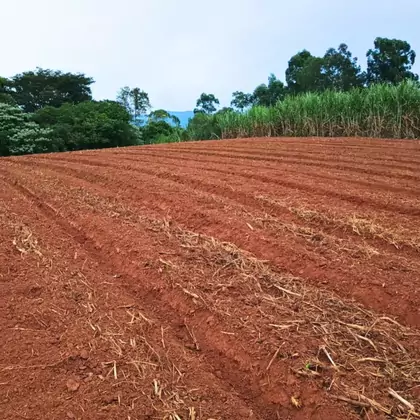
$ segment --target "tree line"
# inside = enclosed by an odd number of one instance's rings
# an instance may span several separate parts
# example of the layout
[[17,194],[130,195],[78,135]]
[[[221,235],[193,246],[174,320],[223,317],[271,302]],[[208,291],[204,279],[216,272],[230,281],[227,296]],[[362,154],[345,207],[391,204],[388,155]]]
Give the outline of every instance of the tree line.
[[346,44],[341,44],[336,48],[329,48],[322,57],[313,56],[308,50],[300,51],[289,60],[284,83],[273,74],[268,77],[268,83],[259,85],[250,93],[234,91],[230,107],[220,108],[219,100],[212,93],[202,93],[198,99],[194,111],[195,116],[190,121],[186,130],[182,128],[178,119],[163,109],[153,110],[147,92],[137,87],[122,87],[114,100],[96,101],[92,98],[91,86],[95,80],[83,74],[66,73],[56,70],[38,69],[21,73],[9,78],[0,77],[0,156],[21,154],[75,150],[188,140],[213,137],[215,130],[213,126],[215,120],[207,117],[213,115],[218,116],[235,112],[240,114],[253,107],[272,107],[288,98],[310,93],[337,92],[347,92],[366,89],[379,84],[397,85],[408,80],[418,83],[418,76],[411,71],[416,55],[408,42],[396,39],[376,38],[372,49],[367,50],[366,71],[363,71]]
[[123,146],[137,144],[139,135],[131,124],[131,118],[127,110],[116,101],[95,101],[92,97],[91,86],[95,80],[82,74],[64,73],[60,71],[39,68],[34,71],[29,71],[16,75],[9,79],[0,77],[0,155],[5,156],[23,154],[79,150],[84,149]]
[[[271,106],[282,100],[287,96],[311,92],[322,92],[330,90],[346,92],[356,88],[365,88],[379,83],[392,84],[397,84],[407,80],[418,81],[418,75],[411,71],[416,59],[416,54],[407,41],[384,38],[376,38],[374,42],[374,48],[368,50],[366,54],[367,61],[366,66],[366,71],[362,71],[361,67],[358,63],[358,59],[354,57],[346,44],[342,43],[336,49],[332,48],[328,49],[322,57],[313,56],[308,50],[300,51],[289,60],[285,75],[285,84],[273,74],[269,76],[268,83],[257,86],[252,93],[246,93],[239,91],[234,92],[231,104],[232,109],[241,111],[254,105]],[[218,104],[217,98],[210,98],[206,93],[203,97],[214,105]],[[209,106],[196,108],[199,111],[208,112]]]

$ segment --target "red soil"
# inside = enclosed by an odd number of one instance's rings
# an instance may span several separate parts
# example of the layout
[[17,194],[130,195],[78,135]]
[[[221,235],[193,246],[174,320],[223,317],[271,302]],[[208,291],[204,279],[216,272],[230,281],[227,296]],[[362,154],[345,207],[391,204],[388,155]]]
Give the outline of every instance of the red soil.
[[420,142],[358,139],[248,139],[6,158],[0,159],[0,333],[0,417],[6,419],[287,419],[412,418],[408,406],[389,394],[388,387],[420,409],[419,365],[420,291]]

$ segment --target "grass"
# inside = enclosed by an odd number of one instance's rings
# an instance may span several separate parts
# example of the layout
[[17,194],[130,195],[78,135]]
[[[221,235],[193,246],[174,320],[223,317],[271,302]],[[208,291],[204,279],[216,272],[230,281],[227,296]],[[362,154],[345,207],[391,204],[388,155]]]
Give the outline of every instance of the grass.
[[413,82],[404,82],[398,85],[379,84],[363,89],[355,89],[348,92],[327,91],[320,93],[308,93],[296,96],[289,96],[273,107],[265,107],[257,106],[244,113],[232,112],[205,116],[200,116],[201,124],[205,129],[199,130],[196,123],[190,136],[196,140],[214,138],[228,138],[278,136],[304,136],[340,137],[344,136],[394,138],[407,138],[411,139],[420,137],[420,90],[418,84]]
[[420,138],[420,90],[418,82],[406,81],[398,85],[378,84],[367,88],[355,89],[347,92],[331,91],[286,96],[284,100],[271,107],[255,106],[243,113],[233,111],[210,114],[198,113],[191,119],[186,130],[179,129],[170,134],[162,134],[150,141],[146,141],[147,144],[154,144],[201,140],[256,137],[362,137],[410,139]]

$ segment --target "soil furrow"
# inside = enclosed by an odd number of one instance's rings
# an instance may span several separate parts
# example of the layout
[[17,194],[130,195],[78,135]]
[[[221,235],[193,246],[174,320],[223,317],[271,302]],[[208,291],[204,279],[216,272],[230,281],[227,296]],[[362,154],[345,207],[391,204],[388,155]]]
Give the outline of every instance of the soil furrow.
[[[164,192],[164,199],[154,196],[154,200],[161,203],[160,209],[156,207],[162,217],[170,216],[188,228],[216,237],[222,237],[224,241],[233,241],[234,237],[241,238],[237,244],[261,257],[269,260],[277,266],[294,274],[307,276],[316,284],[339,285],[333,289],[341,295],[355,297],[364,304],[377,310],[394,314],[412,325],[418,325],[420,321],[417,307],[414,297],[408,294],[405,305],[394,308],[392,304],[392,295],[401,293],[401,285],[408,285],[412,280],[412,269],[417,270],[409,263],[391,258],[379,269],[374,263],[376,250],[365,245],[358,248],[351,248],[350,244],[322,244],[327,239],[324,234],[292,226],[292,231],[282,223],[268,219],[261,222],[250,219],[250,223],[256,227],[251,231],[241,215],[239,219],[231,212],[226,221],[217,217],[213,210],[208,212],[202,209],[202,203],[196,199],[185,207],[178,207],[180,195]],[[146,203],[142,201],[143,192],[135,193],[135,186],[126,192],[117,193],[119,186],[115,191],[121,201],[128,199],[146,208],[155,208],[152,203]],[[366,285],[371,277],[375,277],[375,289],[377,297],[374,301],[371,296],[366,294]],[[400,270],[393,283],[388,281],[390,270]],[[331,245],[349,249],[347,258],[343,250],[339,256]],[[372,264],[365,262],[364,270],[359,270],[361,259],[372,259]],[[188,195],[183,195],[183,202],[189,201]],[[262,230],[256,230],[258,223],[262,223]],[[229,225],[235,226],[234,230],[228,233]],[[125,181],[124,185],[130,186],[129,182]],[[107,181],[101,186],[106,188]],[[112,196],[113,187],[109,190]],[[263,246],[264,253],[260,254]],[[166,201],[167,205],[162,206]],[[188,210],[183,212],[183,208]]]
[[[381,148],[377,153],[369,152],[369,155],[372,161],[379,163],[384,162],[390,163],[395,166],[399,164],[415,165],[414,168],[418,168],[420,164],[420,160],[414,160],[412,154],[404,154],[392,152],[387,153],[387,148]],[[244,145],[242,145],[247,147],[236,148],[234,144],[230,144],[226,146],[220,146],[220,150],[233,152],[236,150],[240,152],[264,152],[264,154],[268,154],[272,151],[279,151],[283,150],[289,153],[297,153],[302,152],[302,148],[293,148],[287,145],[282,149],[277,143],[272,144],[272,147],[266,144],[259,148],[255,143]],[[312,150],[304,149],[306,155],[311,156],[321,156],[325,158],[335,159],[337,156],[337,152],[334,152],[333,148],[322,147],[322,149]],[[341,146],[340,151],[340,155],[353,160],[362,159],[366,162],[366,150],[362,150],[358,153]],[[181,150],[190,150],[188,147],[180,147]]]
[[[420,216],[420,207],[414,201],[407,206],[405,205],[395,204],[391,195],[387,195],[385,200],[379,200],[378,198],[370,197],[365,198],[356,188],[354,194],[343,192],[343,188],[324,188],[322,182],[315,186],[310,184],[310,180],[306,179],[301,182],[296,181],[296,179],[274,179],[268,176],[253,172],[247,173],[238,173],[232,170],[227,170],[208,167],[205,171],[212,172],[225,175],[225,180],[233,185],[236,179],[240,180],[244,178],[248,181],[246,186],[251,186],[250,179],[257,191],[261,191],[261,188],[269,186],[276,187],[284,187],[295,190],[299,190],[321,196],[326,197],[331,197],[348,202],[357,208],[362,206],[387,212],[395,212],[414,217]],[[179,167],[171,172],[160,170],[160,175],[177,180],[185,179],[185,182],[193,182],[193,177],[183,173],[185,168]],[[93,159],[89,160],[80,159],[80,163],[93,166],[113,166],[117,165],[121,167],[121,163],[110,164],[111,159],[104,162],[100,160]],[[151,172],[150,168],[141,167],[138,169],[145,173],[159,173],[159,169],[155,172]],[[68,161],[69,158],[60,158],[53,159]],[[194,183],[199,179],[195,176]],[[222,181],[222,177],[217,178]],[[150,167],[153,167],[152,161]]]
[[[349,234],[354,236],[353,240],[362,239],[370,244],[375,248],[383,249],[385,253],[395,252],[395,246],[400,252],[409,256],[417,256],[420,240],[409,230],[399,226],[392,230],[380,226],[387,223],[384,219],[379,222],[370,221],[367,214],[361,215],[360,211],[356,213],[349,212],[346,217],[343,213],[343,208],[340,204],[340,216],[333,216],[321,209],[319,210],[315,207],[296,206],[291,202],[285,201],[285,196],[290,195],[290,191],[282,192],[280,201],[263,195],[254,195],[227,187],[194,181],[186,183],[178,179],[169,178],[165,176],[161,177],[158,173],[141,170],[141,174],[133,173],[120,164],[118,168],[130,175],[131,188],[136,190],[138,186],[133,180],[138,178],[143,183],[145,174],[168,184],[170,193],[178,191],[189,191],[193,195],[209,194],[211,201],[203,206],[212,205],[214,200],[229,206],[232,202],[240,206],[261,212],[259,218],[264,218],[268,212],[272,216],[281,217],[283,221],[288,221],[295,224],[304,221],[306,225],[322,229],[327,233],[335,236],[340,232],[339,236],[346,238]],[[42,166],[61,172],[75,175],[82,179],[90,179],[94,182],[107,182],[103,177],[103,171],[81,171],[77,168],[42,162],[27,162],[21,161],[18,163]],[[365,224],[365,233],[361,234],[355,226],[355,221],[360,226],[361,222]],[[369,224],[376,226],[376,231],[366,232],[366,227]],[[159,202],[165,202],[167,197],[163,193]],[[110,167],[110,162],[106,164],[99,163],[99,167]],[[337,217],[344,221],[337,221]],[[276,194],[280,194],[277,188]],[[388,229],[390,234],[385,233]],[[411,227],[411,220],[408,225]],[[246,212],[243,208],[241,212]]]
[[[0,408],[5,418],[139,418],[143,420],[270,419],[379,418],[385,411],[392,418],[410,418],[410,412],[387,392],[392,387],[420,413],[419,375],[420,313],[418,306],[420,261],[420,203],[418,196],[420,142],[361,139],[250,139],[151,146],[0,159],[0,331],[6,340],[0,346]],[[363,410],[357,410],[347,401],[364,401]]]
[[[272,164],[266,165],[261,169],[261,165],[245,164],[239,159],[237,164],[228,159],[226,163],[219,160],[207,159],[201,159],[179,156],[166,156],[162,153],[153,153],[149,152],[134,156],[130,153],[118,153],[118,160],[123,160],[140,163],[145,162],[144,158],[152,157],[154,164],[158,165],[179,167],[179,161],[185,162],[187,167],[197,169],[204,170],[208,169],[208,164],[218,167],[228,167],[240,174],[239,169],[245,169],[254,170],[260,173],[262,170],[275,176],[283,175],[283,173],[305,175],[313,179],[325,181],[336,181],[354,185],[372,190],[381,190],[416,197],[420,196],[420,191],[416,182],[410,184],[404,182],[405,187],[401,187],[401,181],[390,179],[379,179],[372,182],[365,181],[356,177],[352,180],[347,172],[337,172],[337,176],[330,173],[333,171],[325,171],[325,174],[306,170],[298,169],[294,165],[278,164]],[[150,159],[145,160],[150,164]]]
[[[364,147],[359,143],[353,146],[347,138],[343,141],[337,141],[337,139],[330,139],[326,142],[321,139],[313,138],[309,142],[302,139],[296,142],[290,142],[283,138],[266,139],[243,139],[224,142],[212,141],[205,142],[205,146],[217,144],[217,148],[221,150],[230,150],[234,148],[238,148],[246,150],[253,150],[294,151],[303,151],[310,154],[316,153],[324,155],[324,154],[337,155],[336,151],[339,149],[339,154],[345,156],[352,154],[368,155],[376,158],[389,157],[402,157],[412,159],[415,157],[412,152],[420,152],[420,143],[417,141],[413,141],[409,144],[405,141],[397,143],[398,147],[392,147],[393,142],[386,140],[375,141],[371,146]],[[179,149],[203,148],[203,144],[180,144]],[[168,144],[161,147],[171,148],[174,145]]]
[[[161,294],[157,292],[155,288],[144,289],[144,284],[138,285],[137,278],[129,284],[130,276],[124,274],[115,281],[113,273],[122,271],[101,254],[104,245],[90,238],[90,235],[83,233],[75,223],[69,224],[68,219],[62,215],[57,215],[55,208],[44,201],[28,189],[18,184],[13,184],[14,194],[22,209],[26,205],[19,199],[20,195],[26,199],[32,214],[38,214],[36,226],[31,226],[33,234],[45,218],[51,228],[51,219],[58,229],[52,228],[59,238],[65,232],[67,236],[77,243],[76,252],[81,260],[82,270],[86,273],[83,277],[89,293],[98,293],[96,286],[102,288],[104,284],[113,284],[112,299],[112,310],[116,312],[121,311],[125,316],[128,307],[130,310],[140,307],[143,318],[136,318],[138,322],[146,319],[148,341],[155,335],[149,325],[156,323],[159,327],[158,337],[153,343],[161,346],[160,341],[164,338],[160,334],[165,331],[163,349],[171,348],[171,359],[177,362],[185,372],[179,375],[186,376],[181,388],[187,386],[191,389],[195,387],[207,387],[207,391],[203,393],[204,389],[196,389],[195,392],[200,391],[203,399],[211,395],[221,399],[213,401],[213,407],[206,407],[207,415],[216,415],[228,399],[233,408],[231,412],[228,406],[232,418],[243,418],[237,416],[237,412],[248,413],[254,412],[253,419],[270,419],[280,408],[270,403],[265,402],[259,409],[257,405],[260,394],[248,376],[252,374],[247,370],[245,372],[237,367],[242,364],[245,370],[250,363],[244,351],[242,355],[239,349],[241,345],[237,343],[238,349],[234,356],[235,362],[234,378],[224,379],[229,373],[229,367],[222,355],[223,351],[212,357],[213,348],[208,351],[200,333],[195,329],[195,334],[200,340],[200,352],[187,350],[187,346],[192,342],[185,325],[195,328],[195,320],[205,315],[202,310],[198,310],[193,306],[176,299],[176,292],[170,296],[169,300],[161,299]],[[155,308],[166,308],[170,302],[174,308],[185,310],[185,317],[180,318],[173,313],[170,317],[166,311],[162,319],[162,314]],[[220,370],[204,364],[205,359],[213,360],[224,365],[223,374],[214,374]],[[231,341],[230,337],[223,335],[217,338],[216,332],[215,343],[223,348]],[[151,402],[143,401],[144,405],[138,412],[141,416],[145,411],[155,411]],[[95,272],[100,271],[99,275],[91,276],[85,271],[91,260]],[[187,371],[192,368],[199,369],[201,378],[190,376]],[[165,360],[165,364],[172,361],[167,358],[166,351],[161,350],[155,355]],[[159,282],[153,272],[148,268],[146,277],[152,277],[151,282],[155,284]],[[117,290],[121,287],[130,293],[121,300],[122,294]],[[242,389],[246,391],[246,401],[240,400],[239,395]],[[121,359],[117,362],[123,366],[130,365],[131,361],[125,361]],[[163,372],[157,373],[149,372],[153,375],[157,375],[163,381]],[[90,303],[96,312],[98,301]],[[80,302],[82,298],[77,290],[76,300]],[[48,238],[43,238],[42,244],[43,250]],[[234,389],[234,383],[240,383],[240,389]],[[146,385],[152,387],[153,376]],[[105,328],[104,322],[100,319],[101,329]],[[60,261],[53,261],[52,265],[60,265]],[[135,379],[141,383],[143,378],[139,377]],[[72,293],[76,293],[74,285],[72,285]],[[251,384],[252,389],[248,389],[246,384]],[[112,358],[113,354],[108,354],[107,359]],[[73,247],[67,243],[68,250]],[[122,381],[116,381],[112,386]],[[156,366],[153,362],[149,366]],[[114,302],[117,297],[120,301]],[[60,372],[54,372],[58,376]],[[159,414],[156,409],[155,415]],[[88,418],[98,418],[94,416]],[[95,284],[97,280],[101,281]]]
[[[403,180],[416,181],[420,181],[420,176],[406,171],[397,171],[393,172],[389,170],[383,171],[373,169],[369,166],[363,167],[359,167],[353,164],[346,164],[322,162],[316,162],[311,159],[307,161],[285,158],[283,159],[273,158],[269,156],[264,157],[260,156],[254,156],[250,154],[239,154],[235,155],[212,150],[205,152],[192,150],[182,150],[183,153],[188,154],[192,154],[196,156],[202,156],[223,157],[229,159],[246,159],[258,162],[288,163],[289,164],[323,168],[323,169],[342,170],[350,172],[354,172],[367,175],[373,175],[377,176],[390,177]],[[177,152],[176,149],[164,150],[165,152],[180,153],[181,151]]]
[[[389,169],[395,170],[396,173],[403,172],[407,172],[411,171],[414,175],[419,169],[417,162],[413,165],[402,165],[401,162],[397,161],[390,164],[386,163],[376,163],[374,159],[368,159],[365,157],[363,161],[361,161],[354,159],[349,159],[339,154],[329,156],[325,156],[320,153],[313,155],[307,154],[303,151],[300,153],[294,153],[287,150],[282,151],[282,152],[251,148],[252,149],[242,148],[233,148],[233,147],[226,150],[223,149],[218,152],[221,156],[239,156],[245,158],[250,156],[253,158],[257,157],[268,158],[271,160],[276,160],[280,162],[284,160],[292,160],[292,163],[300,162],[304,164],[308,161],[315,163],[330,163],[332,159],[337,164],[342,165],[347,168],[349,163],[352,166],[360,165],[362,167],[377,167],[389,171]],[[214,153],[214,149],[206,147],[195,147],[193,151],[196,154]],[[174,151],[180,149],[171,149]]]
[[[221,367],[226,370],[220,374],[224,379],[224,375],[229,375],[229,380],[232,385],[233,381],[236,390],[236,386],[241,386],[241,390],[251,397],[252,405],[255,410],[265,418],[271,418],[270,416],[276,415],[286,416],[291,414],[293,412],[281,406],[287,402],[287,396],[285,399],[285,391],[278,388],[278,384],[275,380],[282,371],[278,366],[279,365],[271,364],[271,360],[265,359],[260,365],[261,359],[256,359],[257,363],[253,363],[253,369],[260,369],[262,373],[268,369],[265,368],[267,361],[270,362],[270,369],[272,372],[271,386],[268,386],[269,390],[268,392],[260,394],[261,390],[255,389],[255,384],[259,375],[258,373],[253,381],[251,378],[250,386],[252,388],[246,388],[246,382],[244,385],[244,378],[241,383],[238,377],[238,383],[234,382],[234,381],[230,374],[234,375],[234,372],[230,372],[224,362],[221,352],[220,347],[226,345],[226,348],[233,348],[232,345],[238,342],[238,338],[236,336],[234,340],[223,340],[222,335],[217,343],[219,350],[214,356],[215,360],[214,363],[222,364]],[[206,348],[206,341],[200,333],[200,327],[208,323],[210,318],[212,325],[211,334],[217,334],[213,336],[213,340],[217,340],[217,335],[218,325],[215,323],[213,315],[206,310],[196,308],[194,303],[189,305],[181,295],[178,301],[176,298],[176,293],[170,292],[171,296],[166,301],[164,291],[159,286],[159,279],[152,278],[153,283],[158,282],[152,290],[156,293],[151,296],[150,294],[150,290],[146,292],[144,290],[140,293],[142,298],[149,301],[152,297],[156,298],[158,296],[159,300],[163,300],[164,306],[169,306],[178,313],[183,309],[185,318],[184,319],[188,319],[188,324],[190,328],[196,327],[196,329],[192,329],[197,340],[200,345],[201,351],[206,353],[205,358],[206,360],[209,356],[208,352],[211,352],[211,348]],[[315,391],[311,385],[304,382],[300,384],[300,395],[305,399],[309,398],[310,393],[314,393]],[[306,407],[308,408],[303,410],[299,414],[295,414],[295,418],[305,418],[310,413],[311,418],[322,418],[323,412],[315,416],[310,407]],[[95,251],[99,245],[101,249],[101,253],[107,252],[107,244],[105,243],[100,244],[95,240],[93,240]],[[129,276],[125,274],[122,267],[113,266],[112,268],[117,270],[117,272],[122,273],[123,282],[129,280]],[[241,359],[238,353],[239,350],[236,344],[234,353],[235,355],[236,369],[238,369],[238,363]],[[291,343],[297,343],[302,333],[289,337]],[[248,340],[243,346],[249,350],[253,347]],[[118,229],[119,235],[125,236],[122,224]],[[85,249],[88,241],[92,241],[93,238],[88,238],[82,243]],[[105,238],[103,232],[97,232],[100,238]],[[239,362],[239,371],[243,371],[244,366]],[[310,341],[306,341],[307,345],[310,347],[315,344]],[[128,230],[133,232],[135,230],[132,224],[128,229]],[[26,190],[25,193],[32,197],[30,190]],[[169,228],[171,232],[176,232],[177,228]],[[93,227],[97,225],[91,216],[92,223]],[[242,360],[243,364],[247,365],[251,362]],[[179,231],[182,235],[189,234],[184,231]],[[176,315],[174,322],[178,323],[183,321],[176,319]],[[35,196],[36,201],[40,199],[37,194]],[[254,406],[260,401],[261,401],[261,405]],[[105,264],[104,260],[100,260],[101,264]],[[303,363],[297,359],[298,365]],[[273,388],[273,383],[276,383],[277,387]],[[128,213],[129,219],[133,214]],[[282,338],[287,342],[290,341],[286,338]],[[109,261],[112,255],[108,255],[108,259]],[[335,302],[335,298],[332,298],[331,302]],[[334,415],[335,416],[339,415],[337,411]],[[249,373],[246,377],[249,381]],[[245,313],[249,310],[248,309],[244,309]],[[98,210],[100,210],[101,206],[98,206]],[[77,213],[76,213],[70,217],[74,217]],[[263,277],[259,280],[263,282]],[[168,313],[165,314],[167,320]],[[44,206],[44,201],[39,202],[43,204]],[[144,289],[144,283],[141,288]],[[140,295],[137,291],[137,297]],[[174,304],[174,298],[177,303]],[[335,312],[332,316],[335,318]],[[242,251],[234,251],[238,253]],[[361,312],[361,314],[365,314],[365,312]],[[296,383],[295,379],[292,383]],[[148,306],[143,303],[143,306]],[[103,215],[99,217],[102,219]],[[213,346],[215,344],[212,340]],[[212,242],[211,238],[208,239]],[[52,208],[49,205],[48,208]],[[99,223],[100,226],[103,223]],[[181,259],[185,261],[185,258]],[[167,261],[166,264],[170,264]],[[199,284],[203,284],[200,281]],[[283,372],[284,375],[287,372]],[[185,320],[182,322],[186,323]],[[135,216],[136,220],[137,216]]]
[[[193,328],[201,349],[197,357],[203,358],[209,366],[207,370],[211,373],[219,372],[222,379],[228,384],[226,390],[232,385],[236,394],[245,396],[256,414],[268,419],[275,415],[277,407],[257,386],[258,380],[251,370],[252,360],[244,351],[240,352],[239,348],[246,348],[245,343],[241,346],[238,342],[219,332],[229,328],[220,326],[213,322],[211,330],[202,330],[198,327],[205,325],[209,318],[214,319],[214,314],[204,309],[198,309],[185,298],[185,293],[179,292],[175,289],[168,291],[163,282],[149,271],[147,273],[150,283],[141,282],[141,287],[135,287],[138,277],[144,277],[140,272],[132,273],[126,268],[126,264],[115,264],[113,260],[113,252],[92,233],[87,233],[84,226],[79,226],[76,222],[74,216],[66,215],[44,200],[39,198],[36,194],[20,183],[12,183],[13,187],[39,208],[46,218],[52,220],[83,248],[91,258],[109,273],[118,273],[119,282],[123,283],[141,303],[146,312],[152,312],[159,317],[159,324],[178,332],[178,339],[185,339],[187,332],[184,326],[186,322]],[[159,312],[159,308],[171,308],[171,312]],[[230,348],[237,348],[235,353],[226,350]]]

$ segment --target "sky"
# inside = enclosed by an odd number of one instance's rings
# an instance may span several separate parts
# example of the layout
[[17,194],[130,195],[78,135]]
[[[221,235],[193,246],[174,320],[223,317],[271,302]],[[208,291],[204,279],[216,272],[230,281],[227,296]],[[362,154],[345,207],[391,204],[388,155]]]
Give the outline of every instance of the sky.
[[0,76],[7,77],[39,67],[65,71],[85,73],[96,81],[92,88],[94,99],[114,99],[122,86],[139,87],[148,93],[153,107],[176,111],[192,110],[201,92],[216,94],[222,105],[229,105],[233,91],[252,92],[256,86],[267,81],[269,74],[274,73],[282,81],[289,58],[302,49],[308,49],[313,55],[323,55],[328,48],[336,47],[343,41],[364,68],[366,51],[372,47],[376,36],[407,40],[419,55],[414,71],[420,74],[420,0],[414,0],[228,0],[1,0],[0,38],[2,42],[2,58],[0,62]]

